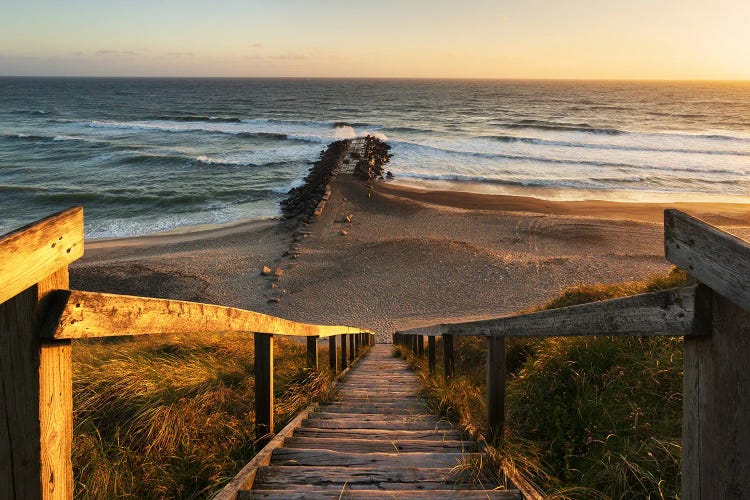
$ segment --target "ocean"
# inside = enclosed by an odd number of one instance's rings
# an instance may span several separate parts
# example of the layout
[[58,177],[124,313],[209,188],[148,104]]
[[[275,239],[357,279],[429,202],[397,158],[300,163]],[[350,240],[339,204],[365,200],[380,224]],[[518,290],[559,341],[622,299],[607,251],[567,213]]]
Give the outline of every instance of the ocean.
[[729,201],[750,203],[750,83],[400,80],[244,79],[2,78],[0,89],[0,234],[73,204],[85,206],[87,238],[124,237],[201,224],[211,224],[279,216],[279,202],[290,188],[300,184],[310,164],[330,141],[372,133],[388,140],[394,155],[389,166],[397,181],[435,188],[532,195],[550,199],[593,199],[667,201]]

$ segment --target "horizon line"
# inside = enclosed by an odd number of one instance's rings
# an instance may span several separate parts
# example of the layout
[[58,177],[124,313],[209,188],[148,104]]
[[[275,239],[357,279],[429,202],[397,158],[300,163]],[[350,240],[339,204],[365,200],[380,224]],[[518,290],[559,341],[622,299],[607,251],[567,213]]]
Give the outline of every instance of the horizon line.
[[244,80],[261,79],[294,80],[405,80],[428,81],[442,80],[447,81],[526,81],[606,82],[642,82],[727,83],[750,83],[750,78],[745,79],[677,78],[602,78],[570,77],[555,78],[545,77],[445,77],[381,76],[215,76],[207,75],[201,76],[187,75],[59,75],[49,74],[51,75],[0,75],[0,78],[32,78],[109,79],[226,79]]

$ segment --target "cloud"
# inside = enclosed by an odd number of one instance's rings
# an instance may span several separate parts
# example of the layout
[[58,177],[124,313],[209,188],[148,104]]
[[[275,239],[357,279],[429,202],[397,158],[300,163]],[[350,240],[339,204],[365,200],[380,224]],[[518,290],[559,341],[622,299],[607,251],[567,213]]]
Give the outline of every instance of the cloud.
[[192,52],[168,52],[167,55],[168,57],[183,58],[191,58],[196,57],[196,54]]
[[263,47],[263,44],[261,43],[256,43],[258,42],[251,44],[251,47],[255,49],[259,49]]
[[139,55],[138,52],[130,50],[125,51],[115,50],[98,50],[95,55],[104,56],[114,56],[118,57],[127,56],[135,56]]
[[275,55],[269,56],[273,59],[280,60],[306,60],[310,58],[308,55],[297,53],[287,53]]

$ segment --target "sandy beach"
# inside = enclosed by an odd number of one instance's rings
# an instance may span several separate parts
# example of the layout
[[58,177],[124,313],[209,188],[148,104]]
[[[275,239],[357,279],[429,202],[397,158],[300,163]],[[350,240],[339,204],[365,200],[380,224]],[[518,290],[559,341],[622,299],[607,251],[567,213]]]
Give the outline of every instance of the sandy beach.
[[[634,281],[671,268],[663,256],[661,219],[665,205],[594,201],[562,202],[523,197],[426,190],[380,182],[371,187],[342,175],[332,182],[332,194],[323,215],[305,229],[310,234],[294,236],[289,222],[255,221],[194,231],[86,243],[85,257],[71,267],[72,288],[200,301],[240,307],[311,323],[343,323],[375,329],[381,341],[389,341],[393,330],[437,322],[486,318],[520,310],[544,302],[566,286],[580,283]],[[667,205],[692,213],[739,236],[750,238],[750,204],[675,203]],[[263,265],[284,269],[279,279],[259,275]],[[299,245],[298,258],[281,257],[296,239]]]

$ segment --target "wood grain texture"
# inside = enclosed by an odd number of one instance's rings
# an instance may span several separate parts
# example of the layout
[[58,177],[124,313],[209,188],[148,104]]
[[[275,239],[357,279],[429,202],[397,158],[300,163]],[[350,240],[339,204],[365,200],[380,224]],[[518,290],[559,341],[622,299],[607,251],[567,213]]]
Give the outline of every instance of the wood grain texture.
[[[252,500],[256,499],[273,500],[307,500],[314,499],[318,500],[377,499],[385,500],[390,499],[398,500],[402,499],[417,500],[449,499],[484,500],[525,500],[518,490],[471,490],[457,489],[424,491],[419,489],[391,490],[368,490],[358,489],[354,490],[346,486],[339,491],[335,489],[326,489],[305,488],[298,491],[265,489],[248,492],[243,492],[238,496],[238,500]],[[536,500],[531,497],[527,500]]]
[[719,293],[700,286],[697,296],[701,318],[710,317],[710,321],[704,320],[696,322],[697,336],[685,339],[682,483],[682,497],[686,499],[713,498],[745,498],[750,490],[750,427],[747,422],[750,411],[750,347],[750,313]]
[[83,210],[80,206],[56,213],[46,218],[0,237],[0,303],[4,302],[44,279],[82,256],[84,247],[83,222]]
[[427,468],[456,467],[464,460],[476,459],[480,458],[482,454],[470,453],[438,452],[392,452],[388,453],[378,452],[367,452],[361,453],[314,449],[305,449],[289,448],[285,446],[274,451],[271,464],[276,465],[299,466],[317,466],[380,467],[399,468],[418,467]]
[[71,348],[69,341],[39,342],[38,328],[47,313],[47,296],[50,290],[68,287],[68,268],[62,268],[39,280],[38,284],[0,305],[0,430],[0,484],[5,495],[10,498],[66,499],[73,497],[73,480],[71,458],[72,432],[72,381]]
[[436,369],[436,340],[434,336],[428,336],[428,369],[430,373],[434,373]]
[[365,439],[381,439],[385,440],[404,439],[420,439],[437,441],[452,440],[461,440],[463,437],[460,432],[453,430],[440,430],[436,431],[432,429],[426,430],[407,430],[367,429],[331,429],[311,428],[299,427],[293,435],[303,437],[328,438]]
[[[470,336],[495,336],[530,337],[607,335],[612,336],[683,336],[692,335],[694,286],[684,287],[544,311],[473,322],[437,325],[429,329],[431,336],[441,331],[444,339],[449,335]],[[400,332],[404,336],[426,335],[424,328]]]
[[55,293],[54,299],[60,311],[59,321],[42,333],[48,338],[67,339],[167,333],[221,333],[230,332],[263,333],[302,337],[313,336],[326,337],[343,333],[360,332],[358,328],[343,326],[315,325],[296,322],[252,311],[222,306],[185,301],[71,290],[62,290]]
[[468,452],[476,452],[478,448],[476,441],[454,440],[439,441],[400,439],[391,440],[375,439],[314,438],[294,436],[286,439],[284,445],[294,448],[320,449],[347,452],[392,452],[441,452],[445,451],[461,453]]
[[360,419],[348,419],[344,418],[338,419],[316,419],[308,418],[302,423],[307,428],[330,429],[361,429],[384,430],[448,430],[453,427],[447,422],[412,422],[382,421],[367,421]]
[[666,210],[664,215],[665,253],[667,259],[687,272],[712,289],[746,310],[750,310],[750,244],[711,225],[677,210]]
[[330,367],[331,372],[336,373],[338,370],[337,347],[336,346],[336,336],[332,336],[328,338],[329,369]]

